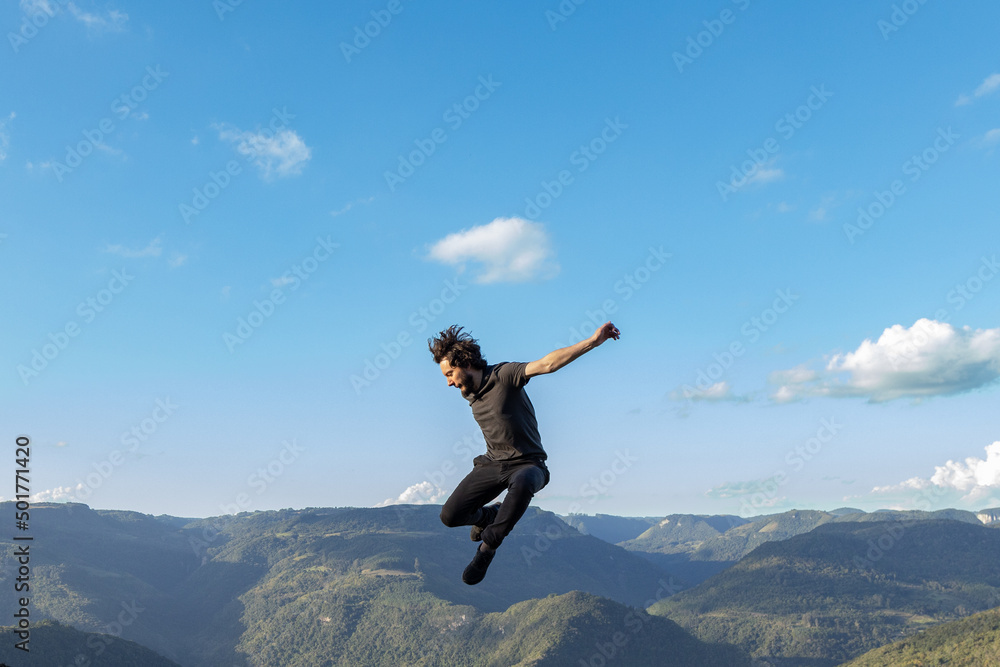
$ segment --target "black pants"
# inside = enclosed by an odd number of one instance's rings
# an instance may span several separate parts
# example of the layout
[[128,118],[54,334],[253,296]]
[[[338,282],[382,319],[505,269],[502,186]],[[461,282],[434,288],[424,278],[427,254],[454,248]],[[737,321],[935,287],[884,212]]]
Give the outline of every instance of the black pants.
[[483,507],[507,489],[507,494],[494,521],[482,533],[483,542],[489,547],[494,549],[498,547],[527,509],[533,496],[549,482],[549,472],[542,461],[494,461],[482,455],[474,458],[474,468],[459,484],[441,510],[441,520],[446,526],[453,527],[477,524],[483,517]]

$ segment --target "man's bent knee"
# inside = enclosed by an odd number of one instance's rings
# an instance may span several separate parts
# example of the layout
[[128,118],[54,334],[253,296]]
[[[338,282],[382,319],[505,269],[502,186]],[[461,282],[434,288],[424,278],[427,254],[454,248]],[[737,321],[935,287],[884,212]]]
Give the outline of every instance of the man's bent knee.
[[540,468],[535,468],[515,478],[508,489],[508,493],[525,494],[532,497],[546,485],[544,472]]
[[443,524],[448,527],[456,527],[460,524],[456,522],[457,517],[450,511],[446,508],[442,508],[442,510],[440,514],[440,518]]
[[462,515],[446,506],[441,509],[440,518],[444,525],[451,528],[469,525],[469,516]]

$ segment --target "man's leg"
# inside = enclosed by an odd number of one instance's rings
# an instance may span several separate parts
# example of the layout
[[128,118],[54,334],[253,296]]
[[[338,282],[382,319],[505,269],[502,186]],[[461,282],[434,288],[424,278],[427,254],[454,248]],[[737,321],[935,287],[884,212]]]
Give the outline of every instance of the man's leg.
[[534,494],[546,485],[548,478],[547,471],[542,467],[529,462],[503,471],[502,478],[506,483],[508,492],[494,521],[482,531],[482,543],[476,552],[473,559],[463,573],[463,582],[474,585],[482,581],[498,547],[527,509]]
[[491,550],[496,550],[526,511],[534,494],[541,490],[547,483],[546,470],[532,462],[517,466],[504,474],[508,492],[493,523],[486,527],[482,533],[483,544]]
[[488,460],[482,461],[477,456],[473,470],[462,480],[442,507],[440,518],[447,527],[454,527],[478,524],[489,518],[490,511],[483,506],[497,497],[507,486],[501,475],[501,468],[499,464]]

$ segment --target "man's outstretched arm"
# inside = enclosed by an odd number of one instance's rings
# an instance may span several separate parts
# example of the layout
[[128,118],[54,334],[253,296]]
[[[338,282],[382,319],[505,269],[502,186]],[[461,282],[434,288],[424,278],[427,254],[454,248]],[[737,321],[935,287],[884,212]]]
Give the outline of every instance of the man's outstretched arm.
[[585,353],[599,346],[608,339],[613,339],[617,340],[620,336],[620,332],[610,321],[597,328],[591,337],[576,344],[553,351],[542,358],[528,363],[525,369],[525,373],[527,377],[550,373],[558,370]]

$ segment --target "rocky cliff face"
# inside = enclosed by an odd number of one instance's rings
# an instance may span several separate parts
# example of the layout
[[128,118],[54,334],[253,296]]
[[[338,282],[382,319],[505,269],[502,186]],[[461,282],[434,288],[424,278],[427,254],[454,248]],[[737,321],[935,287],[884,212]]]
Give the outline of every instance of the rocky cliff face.
[[1000,522],[1000,508],[994,508],[992,509],[988,509],[982,510],[976,514],[977,518],[985,525],[989,525]]

